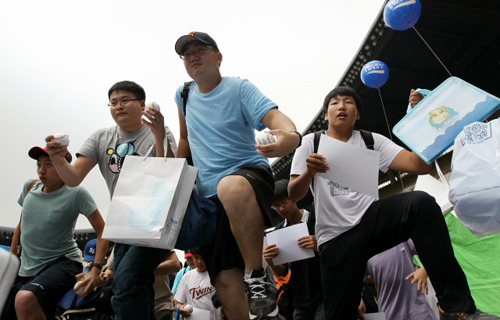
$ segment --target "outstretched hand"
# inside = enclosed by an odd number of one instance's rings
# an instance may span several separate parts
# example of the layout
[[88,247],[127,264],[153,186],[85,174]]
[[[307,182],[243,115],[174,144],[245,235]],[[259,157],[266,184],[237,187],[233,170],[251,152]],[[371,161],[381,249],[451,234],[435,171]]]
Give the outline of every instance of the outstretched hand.
[[48,152],[49,156],[52,161],[60,161],[65,162],[65,156],[68,152],[67,147],[62,145],[58,140],[54,139],[54,135],[51,134],[45,138],[46,144],[46,148]]
[[149,108],[144,111],[144,115],[149,121],[142,119],[142,123],[143,123],[149,126],[154,136],[161,139],[164,139],[165,135],[166,135],[164,122],[164,118],[161,112],[157,110],[152,108]]
[[264,144],[257,144],[256,147],[258,153],[263,156],[270,158],[283,156],[287,155],[293,151],[297,148],[300,140],[300,136],[296,133],[287,131],[280,129],[276,129],[269,132],[276,137],[276,142],[263,145]]

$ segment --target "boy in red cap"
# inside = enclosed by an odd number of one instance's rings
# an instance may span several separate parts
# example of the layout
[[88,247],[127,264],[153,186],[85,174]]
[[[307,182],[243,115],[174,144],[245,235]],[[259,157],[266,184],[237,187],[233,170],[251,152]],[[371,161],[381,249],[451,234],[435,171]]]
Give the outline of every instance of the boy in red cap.
[[[89,273],[83,274],[81,254],[73,237],[73,230],[79,214],[85,215],[98,235],[98,242],[95,263],[103,263],[109,242],[100,238],[104,227],[104,221],[94,200],[85,188],[81,187],[70,188],[62,181],[54,167],[46,149],[34,147],[29,150],[29,156],[37,161],[37,173],[40,180],[27,180],[18,201],[23,208],[21,218],[16,231],[16,236],[11,247],[13,252],[17,252],[17,247],[19,235],[22,249],[21,254],[21,263],[17,279],[8,299],[2,319],[53,319],[56,305],[66,292],[75,285],[76,280],[83,281],[84,289],[82,295],[86,295],[92,291],[99,281],[100,268],[92,268]],[[68,151],[64,156],[66,162],[71,162],[72,156]]]

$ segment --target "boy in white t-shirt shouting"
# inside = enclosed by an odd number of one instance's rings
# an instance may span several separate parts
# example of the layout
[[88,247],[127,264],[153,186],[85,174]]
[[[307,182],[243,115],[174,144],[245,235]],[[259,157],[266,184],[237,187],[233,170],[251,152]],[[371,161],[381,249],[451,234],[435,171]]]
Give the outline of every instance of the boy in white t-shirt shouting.
[[[433,198],[424,192],[410,192],[397,194],[389,198],[377,199],[315,175],[330,170],[325,156],[314,152],[314,133],[304,137],[303,144],[296,150],[291,169],[291,178],[289,186],[289,197],[295,201],[302,199],[313,183],[316,214],[316,234],[320,253],[323,294],[325,302],[326,319],[357,319],[359,299],[362,286],[362,281],[368,259],[373,256],[411,238],[432,281],[440,304],[440,319],[499,319],[495,316],[489,316],[477,310],[469,289],[465,275],[455,258],[447,228],[439,206]],[[360,118],[361,100],[355,91],[348,87],[338,87],[330,92],[325,98],[323,107],[328,125],[327,136],[354,146],[365,148],[370,144],[380,155],[379,170],[385,171],[389,169],[416,174],[427,174],[431,168],[414,153],[404,149],[380,134],[372,134],[373,142],[365,141],[360,131],[354,129],[356,121]],[[345,155],[338,154],[339,159]]]
[[215,320],[219,319],[220,308],[215,308],[212,298],[216,291],[214,286],[210,283],[210,279],[203,259],[198,248],[191,250],[196,269],[190,271],[184,275],[177,289],[175,296],[176,304],[175,309],[187,317],[191,313],[186,306],[189,305],[194,308],[210,311],[211,315],[211,319]]

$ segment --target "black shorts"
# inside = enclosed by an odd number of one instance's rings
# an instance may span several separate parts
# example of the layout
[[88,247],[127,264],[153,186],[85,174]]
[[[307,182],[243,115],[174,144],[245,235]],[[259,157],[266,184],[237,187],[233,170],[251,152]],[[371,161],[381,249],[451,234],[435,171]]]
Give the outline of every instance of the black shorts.
[[16,294],[21,290],[32,291],[37,298],[42,308],[48,319],[54,319],[55,308],[57,304],[62,298],[76,283],[75,275],[82,273],[83,267],[81,263],[61,257],[52,264],[41,271],[35,276],[27,277],[18,276],[14,286],[10,293],[7,301],[2,319],[16,319],[14,303]]
[[[208,272],[213,285],[216,278],[221,271],[236,268],[241,270],[245,270],[245,265],[236,241],[231,231],[229,220],[220,200],[216,196],[212,199],[218,205],[219,219],[216,234],[212,244],[208,246],[200,248]],[[269,167],[262,166],[248,165],[229,175],[239,175],[244,177],[249,181],[253,188],[258,202],[263,214],[265,225],[270,227],[271,219],[271,209],[274,193],[274,183],[272,171]]]

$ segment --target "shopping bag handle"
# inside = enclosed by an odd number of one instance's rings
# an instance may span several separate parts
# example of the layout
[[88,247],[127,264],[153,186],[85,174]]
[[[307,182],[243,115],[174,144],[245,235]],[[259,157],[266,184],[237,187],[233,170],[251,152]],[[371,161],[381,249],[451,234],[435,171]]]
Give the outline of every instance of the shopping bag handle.
[[[167,159],[167,156],[169,143],[167,135],[165,135],[164,142],[164,160],[166,163]],[[147,151],[144,157],[143,156],[143,161],[144,161],[150,156],[153,149],[155,145],[156,144],[152,144],[150,148]]]

